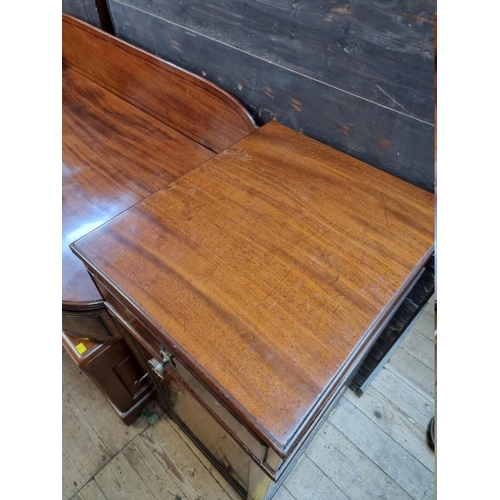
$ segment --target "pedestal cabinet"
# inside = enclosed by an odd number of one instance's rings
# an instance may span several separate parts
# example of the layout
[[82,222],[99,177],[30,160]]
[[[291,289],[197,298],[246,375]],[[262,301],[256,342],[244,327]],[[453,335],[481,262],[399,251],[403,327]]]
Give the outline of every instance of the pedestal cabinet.
[[107,310],[143,369],[147,369],[161,403],[246,499],[269,500],[343,394],[384,329],[423,274],[434,249],[434,196],[272,121],[157,192],[70,245],[87,268]]

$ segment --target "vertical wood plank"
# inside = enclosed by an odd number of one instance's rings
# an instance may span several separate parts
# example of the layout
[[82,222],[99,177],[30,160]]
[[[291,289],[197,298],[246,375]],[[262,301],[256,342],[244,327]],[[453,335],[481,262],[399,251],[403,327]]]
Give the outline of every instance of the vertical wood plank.
[[220,476],[220,480],[216,480],[214,476],[215,469],[205,457],[205,464],[195,455],[171,424],[173,423],[171,419],[164,419],[157,425],[141,434],[142,443],[137,442],[144,456],[155,456],[157,461],[173,473],[183,487],[186,492],[195,498],[200,491],[204,491],[208,498],[216,500],[227,500],[240,497],[225,479]]
[[[150,489],[156,498],[160,499],[165,497],[172,498],[178,497],[188,500],[197,500],[202,497],[224,500],[230,500],[230,498],[217,482],[210,476],[203,465],[193,457],[191,451],[172,432],[167,421],[163,421],[153,428],[145,431],[122,451],[137,472]],[[158,440],[157,435],[170,435],[169,441],[163,443]],[[164,430],[168,431],[164,434]]]
[[91,479],[106,463],[110,455],[109,450],[89,424],[80,410],[74,404],[69,396],[65,395],[63,399],[62,420],[62,441],[72,460],[85,482]]
[[234,488],[233,488],[216,468],[212,464],[208,458],[206,457],[177,423],[168,417],[167,417],[170,425],[177,435],[184,443],[193,455],[202,463],[205,468],[218,484],[220,484],[232,500],[238,500],[241,498]]
[[286,488],[283,484],[277,491],[272,500],[297,500]]
[[401,344],[401,348],[406,351],[433,371],[435,367],[434,354],[434,342],[414,328],[413,327]]

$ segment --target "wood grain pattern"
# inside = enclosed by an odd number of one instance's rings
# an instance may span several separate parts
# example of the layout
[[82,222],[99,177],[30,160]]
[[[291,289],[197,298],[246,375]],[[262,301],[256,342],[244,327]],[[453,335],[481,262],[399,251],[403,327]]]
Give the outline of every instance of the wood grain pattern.
[[[99,460],[104,456],[106,457],[102,465],[104,465],[124,447],[131,439],[144,430],[148,423],[143,419],[138,419],[132,426],[127,426],[117,415],[102,393],[92,381],[73,361],[65,350],[62,361],[62,378],[64,382],[63,402],[70,400],[72,412],[77,416],[81,426],[94,443],[93,449],[97,451]],[[91,456],[86,459],[92,462],[95,457]],[[84,440],[90,440],[86,436]],[[104,450],[101,449],[104,442]],[[65,423],[63,420],[63,428]]]
[[433,251],[434,208],[433,195],[279,125],[271,122],[224,152],[75,243],[72,248],[97,273],[121,293],[134,312],[212,389],[232,411],[246,417],[249,425],[282,453],[301,436],[297,431],[328,394],[340,386],[352,363]]
[[345,399],[339,405],[335,413],[329,420],[338,429],[386,473],[390,477],[395,481],[413,498],[417,500],[429,499],[433,497],[434,474],[409,453],[393,439],[388,437],[378,426],[369,420],[364,414]]
[[294,492],[295,498],[300,499],[307,498],[314,491],[314,498],[318,500],[330,500],[333,498],[337,500],[350,500],[335,483],[309,459],[307,455],[303,455],[295,467],[290,474],[286,481],[287,487]]
[[97,484],[96,484],[95,480],[91,480],[76,494],[74,496],[71,500],[106,500],[104,495]]
[[142,500],[158,500],[153,494],[127,459],[121,452],[95,476],[95,481],[105,496],[107,500],[136,500],[140,498]]
[[62,0],[62,12],[66,14],[74,17],[99,28],[101,27],[101,23],[95,0]]
[[197,76],[174,66],[111,36],[98,31],[83,23],[68,17],[63,17],[63,61],[77,70],[127,101],[199,143],[218,153],[256,128],[252,118],[237,100],[221,89]]
[[[62,452],[62,499],[67,500],[81,488],[85,483],[86,479],[80,473],[77,467],[74,463],[64,445],[63,443]],[[69,442],[67,446],[72,446]]]
[[[397,483],[375,464],[356,446],[329,421],[327,421],[314,441],[307,449],[306,454],[329,479],[335,484],[351,499],[383,498],[387,500],[411,500],[411,496],[402,489]],[[356,398],[356,405],[364,398]],[[353,393],[346,391],[346,397]],[[290,486],[294,494],[295,490]]]
[[401,345],[402,349],[410,353],[418,360],[428,367],[434,370],[434,348],[435,350],[434,342],[418,332],[417,330],[413,336],[405,338]]
[[62,125],[63,147],[62,211],[63,249],[63,302],[85,304],[92,301],[102,301],[80,262],[69,251],[69,243],[161,188],[210,157],[213,153],[138,109],[68,67],[63,66]]
[[[204,465],[192,454],[187,446],[169,423],[168,425],[156,426],[145,431],[128,446],[124,450],[124,454],[147,484],[152,484],[156,483],[154,488],[149,486],[156,498],[174,498],[177,494],[181,499],[196,500],[204,495],[208,498],[215,500],[230,500],[230,496],[226,492],[209,474]],[[154,477],[158,478],[153,481]]]
[[[394,110],[433,124],[433,99],[434,77],[432,24],[435,4],[429,1],[418,10],[415,1],[400,5],[400,19],[407,18],[406,31],[397,36],[390,32],[389,26],[402,27],[406,25],[389,18],[391,8],[378,5],[372,9],[379,13],[378,19],[369,15],[367,6],[357,2],[293,1],[279,3],[254,0],[153,0],[145,4],[144,0],[118,0],[122,3],[167,20],[271,62]],[[420,9],[416,19],[410,15]],[[386,16],[380,16],[385,10]]]
[[[278,23],[270,26],[264,13],[253,21],[251,16],[241,14],[235,25],[225,30],[221,16],[230,24],[237,11],[226,11],[221,6],[226,0],[208,2],[219,7],[191,17],[190,2],[182,1],[180,20],[163,14],[155,7],[153,13],[147,12],[149,3],[141,2],[136,8],[121,1],[109,0],[118,37],[212,81],[236,97],[253,115],[259,126],[273,119],[306,135],[430,191],[434,191],[434,133],[432,113],[433,98],[432,77],[432,40],[426,52],[418,47],[404,45],[402,53],[392,52],[391,47],[399,45],[389,33],[401,32],[401,40],[409,39],[412,31],[403,21],[413,14],[426,18],[419,5],[397,2],[364,5],[361,23],[355,23],[353,14],[338,14],[333,26],[319,15],[307,14],[307,10],[327,8],[329,2],[265,2],[273,5]],[[344,82],[348,87],[335,86],[320,75],[306,70],[312,63],[323,73],[328,72],[328,62],[340,72],[332,74],[338,81],[350,67],[346,59],[360,71]],[[292,28],[294,21],[305,17],[323,24],[322,28],[312,25],[298,31],[294,39],[287,42],[285,33],[280,40],[275,31]],[[387,36],[380,36],[370,28],[370,12],[382,14],[377,19],[385,27]],[[249,13],[265,7],[252,0],[243,6]],[[317,52],[312,54],[306,43],[297,46],[297,39],[312,39]],[[294,50],[288,56],[286,65],[281,64],[282,50],[288,51],[291,45]],[[333,9],[350,9],[350,3],[330,4]],[[414,33],[414,41],[429,40],[429,35]],[[407,103],[413,110],[410,114],[392,101],[391,97],[406,109]],[[417,98],[411,89],[414,81],[420,92]],[[399,68],[398,56],[408,62]],[[362,97],[361,87],[368,88],[366,97]],[[374,92],[378,93],[377,101],[370,100]],[[363,80],[365,74],[371,74],[375,78]],[[360,40],[360,32],[367,36],[367,41]],[[426,23],[407,21],[413,26]],[[367,56],[366,51],[370,46],[372,52]],[[338,57],[329,57],[333,50]],[[417,116],[417,108],[424,112]],[[338,36],[328,37],[334,31]],[[431,55],[426,60],[422,54]],[[387,67],[392,58],[392,67]],[[255,26],[253,31],[247,25]]]
[[205,145],[215,150],[228,146],[248,134],[255,126],[245,109],[232,97],[212,84],[144,53],[115,38],[73,18],[63,15],[63,128],[63,179],[62,183],[63,245],[63,310],[102,308],[102,300],[83,267],[68,249],[69,243],[146,197],[214,155]]
[[[306,452],[307,457],[350,499],[383,498],[390,500],[409,500],[413,498],[401,488],[398,483],[384,472],[391,465],[392,453],[383,456],[375,463],[331,422],[326,422]],[[217,483],[235,500],[240,498],[190,439],[174,422],[164,415],[157,404],[149,406],[151,411],[158,412],[160,419],[157,423],[142,430],[140,438],[150,445],[150,434],[157,444],[154,449],[166,473],[173,474],[161,457],[162,452],[174,463],[184,482],[196,482],[197,488],[204,492],[206,500],[212,500]],[[417,395],[406,383],[384,368],[364,396],[369,395],[376,386],[381,396],[388,399],[390,408],[397,412],[397,420],[413,415],[424,429],[433,413],[417,417],[414,412],[425,409],[425,401],[409,395]],[[138,437],[123,425],[116,425],[116,416],[108,412],[105,404],[99,406],[92,403],[93,398],[102,399],[102,395],[93,384],[89,384],[90,391],[84,394],[76,393],[81,397],[78,402],[81,408],[89,407],[87,413],[92,412],[94,428],[104,437],[103,428],[121,435],[124,449],[118,453],[123,455],[128,443],[138,443]],[[63,500],[66,500],[78,490],[72,500],[106,500],[104,495],[93,479],[83,487],[83,480],[63,447]],[[302,487],[302,483],[310,483],[305,468],[301,468],[296,476],[279,488],[272,500],[317,500],[315,484],[308,490]],[[364,429],[365,424],[371,426],[370,415],[363,413],[363,398],[351,397],[352,402],[367,418],[348,422],[348,433],[355,436],[370,433]],[[64,350],[62,362],[75,370],[66,370],[62,385],[71,387],[71,396],[79,387],[82,378]],[[412,431],[406,427],[398,427],[397,435],[393,435],[390,427],[382,442],[384,446],[393,439],[404,448]],[[160,490],[164,487],[163,474],[142,475],[151,492]],[[122,480],[121,484],[132,498],[141,498],[135,482]],[[429,484],[421,483],[421,488],[429,492],[427,500],[434,498],[432,491],[434,479],[432,474]],[[412,329],[407,338],[416,337],[416,330]],[[73,453],[70,443],[63,442],[68,448],[68,453]],[[106,427],[101,424],[106,418],[110,424]],[[422,329],[420,317],[415,326]],[[157,500],[165,500],[169,497],[163,496]],[[407,474],[411,474],[411,465],[407,470]],[[370,446],[366,451],[374,451]],[[77,485],[72,484],[77,479]]]
[[381,429],[387,434],[392,436],[395,441],[402,443],[402,447],[410,454],[431,471],[434,472],[434,454],[427,445],[426,440],[426,426],[421,426],[414,420],[410,416],[406,415],[396,407],[384,396],[376,390],[372,389],[359,398],[349,391],[346,392],[346,399],[354,405],[366,415]]
[[403,349],[399,349],[391,358],[386,365],[387,369],[393,372],[400,378],[404,380],[408,383],[414,378],[414,373],[418,373],[417,381],[412,384],[412,387],[431,402],[433,402],[435,398],[434,382],[435,378],[434,370],[430,368],[420,361],[415,357]]
[[[373,382],[371,387],[379,392],[389,399],[398,407],[400,412],[404,413],[422,427],[425,428],[433,415],[434,409],[434,403],[430,401],[413,387],[416,383],[413,381],[407,383],[390,370],[384,367],[378,374]],[[419,376],[419,373],[413,373],[415,378]]]

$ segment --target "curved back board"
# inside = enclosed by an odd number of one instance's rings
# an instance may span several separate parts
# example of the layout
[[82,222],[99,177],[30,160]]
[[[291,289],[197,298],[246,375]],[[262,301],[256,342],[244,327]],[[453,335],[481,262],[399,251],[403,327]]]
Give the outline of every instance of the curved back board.
[[248,111],[232,96],[215,85],[202,78],[169,63],[70,16],[63,15],[62,41],[63,51],[63,63],[193,140],[217,153],[225,149],[257,128]]

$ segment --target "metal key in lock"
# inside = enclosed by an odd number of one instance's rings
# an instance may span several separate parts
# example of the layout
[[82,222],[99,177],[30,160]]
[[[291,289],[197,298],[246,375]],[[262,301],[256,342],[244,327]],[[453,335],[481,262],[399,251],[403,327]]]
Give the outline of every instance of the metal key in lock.
[[162,358],[161,362],[153,358],[148,361],[148,363],[151,369],[160,379],[164,378],[166,374],[165,367],[166,364],[170,364],[175,367],[176,367],[175,363],[173,359],[173,354],[168,352],[162,345],[160,350],[160,354]]

